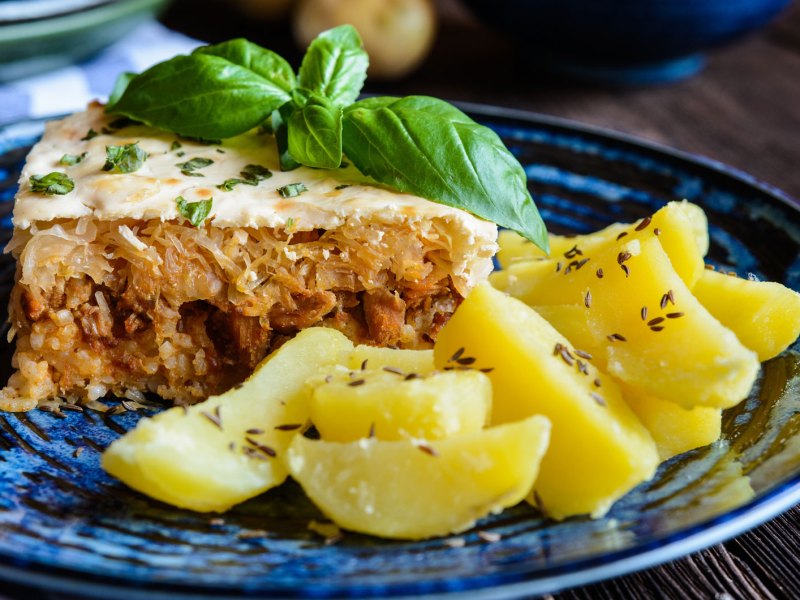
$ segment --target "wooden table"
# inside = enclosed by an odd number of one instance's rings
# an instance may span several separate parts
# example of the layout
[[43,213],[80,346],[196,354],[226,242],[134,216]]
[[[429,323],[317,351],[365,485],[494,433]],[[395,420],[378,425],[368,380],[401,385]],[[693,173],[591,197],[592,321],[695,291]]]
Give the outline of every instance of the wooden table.
[[[800,6],[796,5],[768,30],[712,54],[707,69],[695,78],[676,84],[646,88],[608,88],[577,83],[532,70],[517,56],[508,41],[477,24],[451,0],[442,1],[443,23],[433,52],[422,68],[405,82],[369,84],[367,92],[400,95],[420,92],[454,100],[497,104],[555,115],[622,131],[725,162],[800,198]],[[666,565],[558,594],[557,599],[636,598],[720,598],[800,598],[800,506],[766,524],[730,541]],[[276,50],[297,64],[300,56],[285,25],[262,25],[240,16],[221,0],[177,0],[162,20],[172,28],[212,43],[241,35]],[[53,597],[17,589],[0,592],[19,599],[42,600]]]

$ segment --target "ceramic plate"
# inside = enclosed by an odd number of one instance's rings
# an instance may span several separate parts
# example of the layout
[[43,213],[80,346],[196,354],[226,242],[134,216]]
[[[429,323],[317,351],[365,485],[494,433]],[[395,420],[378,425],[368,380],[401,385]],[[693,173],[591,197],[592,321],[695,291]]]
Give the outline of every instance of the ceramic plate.
[[[723,438],[712,446],[690,452],[663,464],[655,478],[621,499],[604,519],[572,519],[558,524],[544,520],[525,504],[484,520],[454,543],[453,538],[414,542],[389,542],[349,533],[333,545],[308,529],[310,520],[325,521],[294,485],[288,484],[239,506],[221,517],[173,509],[125,488],[99,469],[100,451],[143,416],[129,412],[109,417],[97,412],[0,414],[0,579],[93,597],[162,598],[266,596],[301,597],[463,595],[491,598],[536,595],[607,578],[668,561],[741,533],[800,502],[800,355],[797,347],[764,364],[759,382],[748,400],[724,413]],[[719,268],[800,287],[800,210],[782,194],[718,164],[617,135],[558,120],[470,105],[468,111],[498,132],[525,166],[538,204],[550,228],[558,232],[588,232],[615,221],[629,221],[645,216],[670,199],[688,198],[704,207],[710,219],[712,243],[709,260]],[[6,215],[9,211],[23,157],[41,131],[41,123],[25,123],[0,131],[0,199]],[[1,272],[0,305],[5,306],[14,268],[7,256]],[[8,373],[11,348],[2,346],[3,382]],[[493,543],[478,531],[500,534]]]

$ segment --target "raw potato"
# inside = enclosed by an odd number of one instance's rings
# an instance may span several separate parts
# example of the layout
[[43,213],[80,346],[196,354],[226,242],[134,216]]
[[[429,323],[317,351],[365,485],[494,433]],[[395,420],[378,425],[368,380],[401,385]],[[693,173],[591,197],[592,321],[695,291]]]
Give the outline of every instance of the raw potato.
[[299,44],[305,47],[322,31],[343,24],[352,24],[362,37],[370,61],[369,78],[397,79],[408,74],[418,66],[427,55],[433,43],[436,29],[436,13],[431,0],[304,0],[298,8],[294,21],[294,34]]
[[[550,235],[551,254],[549,259],[536,268],[527,265],[526,261],[543,259],[544,255],[540,250],[513,232],[505,231],[500,233],[498,259],[504,270],[492,275],[492,284],[524,300],[526,285],[534,285],[539,282],[531,279],[530,269],[554,272],[557,263],[562,263],[562,273],[572,261],[590,260],[581,268],[592,268],[591,257],[613,246],[635,239],[645,239],[653,236],[656,229],[660,230],[658,238],[679,276],[691,288],[704,272],[703,258],[708,251],[709,241],[706,216],[699,206],[685,201],[668,203],[654,214],[649,225],[637,231],[636,227],[641,225],[642,221],[631,224],[617,223],[595,233],[571,237]],[[563,285],[553,292],[561,295],[563,299],[552,302],[558,304],[578,303],[567,294],[574,291]],[[508,278],[516,275],[520,286],[516,288],[508,284]]]
[[318,508],[342,528],[388,538],[419,539],[463,531],[473,525],[477,519],[518,503],[528,494],[536,478],[540,461],[547,447],[550,429],[547,419],[536,415],[522,421],[444,440],[430,442],[362,440],[349,443],[314,441],[297,435],[288,450],[287,461],[291,474]]
[[794,342],[800,334],[800,294],[778,283],[752,281],[712,271],[705,271],[693,290],[698,300],[719,321],[734,332],[743,345],[757,353],[760,361],[765,361],[778,355]]
[[[131,487],[163,502],[201,512],[214,511],[222,512],[283,482],[287,473],[282,457],[296,431],[275,429],[283,425],[304,425],[308,418],[309,391],[305,382],[326,366],[341,362],[353,346],[344,335],[332,329],[313,328],[304,330],[261,363],[243,386],[185,409],[177,407],[140,422],[137,427],[113,443],[103,454],[102,463],[104,469]],[[248,438],[265,448],[274,450],[276,458],[248,442]],[[264,431],[246,433],[254,428]],[[221,428],[214,424],[215,419],[221,423]]]
[[[346,369],[328,382],[319,382],[312,394],[310,415],[323,440],[342,442],[354,441],[372,434],[379,440],[422,439],[434,440],[479,431],[487,424],[491,409],[492,394],[491,383],[485,374],[477,371],[452,371],[433,374],[424,378],[406,380],[405,376],[383,371],[350,371]],[[351,385],[361,381],[365,383]]]
[[[550,447],[542,463],[535,489],[548,515],[557,519],[580,514],[603,515],[615,501],[639,483],[652,477],[658,463],[655,445],[651,437],[624,401],[618,387],[611,378],[601,373],[586,360],[577,356],[567,340],[554,329],[530,307],[484,284],[471,292],[439,334],[434,350],[437,368],[453,366],[452,358],[463,348],[457,359],[476,359],[470,366],[477,368],[494,368],[488,373],[494,392],[493,423],[509,423],[538,413],[551,420],[553,428]],[[564,347],[563,353],[556,344]]]

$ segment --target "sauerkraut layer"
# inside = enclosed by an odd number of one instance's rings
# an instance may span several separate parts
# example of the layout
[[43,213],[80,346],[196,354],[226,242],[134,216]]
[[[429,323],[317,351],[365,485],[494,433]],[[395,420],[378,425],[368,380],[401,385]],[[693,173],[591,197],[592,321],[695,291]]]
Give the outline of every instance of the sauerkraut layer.
[[16,336],[15,372],[0,394],[1,410],[30,410],[41,401],[58,397],[74,401],[92,401],[109,393],[137,399],[146,391],[181,404],[192,403],[240,382],[265,355],[305,327],[321,325],[337,328],[357,343],[414,348],[428,347],[466,293],[464,278],[454,278],[452,241],[435,219],[416,229],[394,225],[391,229],[349,218],[336,230],[287,231],[263,228],[218,228],[157,220],[98,221],[86,217],[38,224],[16,231],[7,249],[18,259],[17,279],[10,305],[11,336]]

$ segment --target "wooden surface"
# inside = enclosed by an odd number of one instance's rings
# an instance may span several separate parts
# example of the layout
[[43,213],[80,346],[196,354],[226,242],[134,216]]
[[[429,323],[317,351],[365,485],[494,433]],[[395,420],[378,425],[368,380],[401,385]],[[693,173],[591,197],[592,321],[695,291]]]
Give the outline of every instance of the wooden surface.
[[[530,68],[508,41],[480,26],[452,2],[442,1],[443,22],[432,55],[419,71],[403,82],[370,84],[365,91],[400,95],[414,93],[430,94],[453,100],[488,103],[551,114],[622,131],[725,162],[800,198],[800,6],[796,6],[765,31],[711,54],[707,69],[695,78],[676,84],[646,88],[609,88],[571,82]],[[733,598],[800,598],[800,506],[756,529],[726,543],[663,566],[555,595],[558,600],[592,600],[600,598],[728,599]],[[224,0],[178,0],[162,19],[171,27],[211,43],[242,35],[282,53],[296,65],[300,56],[285,24],[264,25],[240,16]],[[0,599],[43,600],[56,597],[9,586],[0,592]]]

